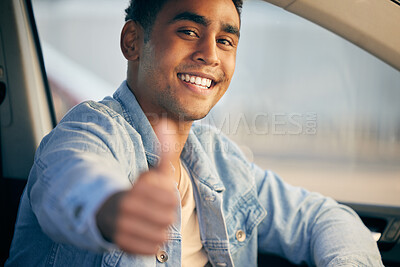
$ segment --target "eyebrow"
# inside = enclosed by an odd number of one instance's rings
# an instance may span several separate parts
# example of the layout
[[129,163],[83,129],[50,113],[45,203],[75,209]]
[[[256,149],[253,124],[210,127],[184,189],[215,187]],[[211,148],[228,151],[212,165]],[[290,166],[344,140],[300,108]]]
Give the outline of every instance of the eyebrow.
[[210,24],[210,20],[206,18],[203,16],[190,12],[185,12],[178,14],[169,22],[171,23],[175,23],[173,22],[185,20],[192,21],[196,23],[204,26],[208,26]]
[[[188,20],[206,27],[211,24],[211,21],[205,17],[192,12],[184,12],[176,15],[169,23],[171,24],[177,21]],[[239,39],[240,35],[240,31],[239,28],[235,26],[228,23],[223,23],[221,29],[222,27],[222,31],[236,35]]]
[[236,35],[239,39],[240,35],[240,31],[239,28],[233,25],[227,23],[223,23],[225,24],[222,24],[222,30],[225,32],[230,33]]

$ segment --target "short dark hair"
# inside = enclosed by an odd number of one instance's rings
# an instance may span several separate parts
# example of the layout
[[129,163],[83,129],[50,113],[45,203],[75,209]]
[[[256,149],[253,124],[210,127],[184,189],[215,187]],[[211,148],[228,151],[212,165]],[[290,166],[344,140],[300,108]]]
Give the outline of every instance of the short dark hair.
[[[142,26],[145,31],[145,41],[149,39],[151,31],[153,25],[157,15],[162,8],[168,0],[130,0],[130,4],[128,8],[125,9],[126,16],[125,17],[125,21],[132,20],[138,22]],[[232,0],[240,17],[243,3],[243,0]]]

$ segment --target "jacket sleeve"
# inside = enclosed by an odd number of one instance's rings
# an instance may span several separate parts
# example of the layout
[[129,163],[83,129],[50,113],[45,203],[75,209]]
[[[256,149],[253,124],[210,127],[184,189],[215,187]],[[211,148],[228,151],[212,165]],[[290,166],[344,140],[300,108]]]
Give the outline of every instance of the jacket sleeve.
[[309,266],[383,266],[378,248],[370,232],[364,225],[356,213],[351,209],[317,193],[309,192],[301,188],[292,186],[281,180],[277,175],[270,171],[264,171],[253,164],[252,168],[255,174],[259,199],[269,214],[259,226],[258,236],[259,240],[259,251],[277,254],[297,264],[306,262]]
[[[127,136],[126,132],[111,117],[82,105],[73,111],[47,136],[43,140],[36,153],[34,163],[28,180],[27,193],[33,211],[42,229],[49,237],[55,241],[74,245],[80,248],[98,252],[114,248],[114,246],[103,239],[97,227],[95,219],[96,212],[104,201],[112,194],[131,187],[131,183],[128,178],[129,172],[129,160],[123,158],[121,154],[135,153],[128,143],[114,137],[119,136]],[[82,122],[81,116],[91,116],[83,120],[88,122]]]

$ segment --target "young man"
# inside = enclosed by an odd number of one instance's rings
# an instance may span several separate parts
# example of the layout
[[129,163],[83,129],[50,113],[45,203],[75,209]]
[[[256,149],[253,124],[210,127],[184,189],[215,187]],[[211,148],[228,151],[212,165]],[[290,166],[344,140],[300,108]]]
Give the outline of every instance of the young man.
[[353,211],[325,197],[286,184],[271,172],[262,170],[248,161],[232,142],[209,127],[193,125],[193,121],[203,118],[225,93],[233,75],[239,38],[241,1],[223,0],[175,0],[163,1],[133,0],[127,11],[127,21],[121,33],[121,49],[128,62],[127,79],[113,95],[100,102],[86,102],[72,109],[54,130],[44,138],[37,151],[34,164],[22,199],[8,266],[206,266],[256,266],[258,251],[276,253],[294,262],[320,266],[383,266],[376,245],[368,231]]

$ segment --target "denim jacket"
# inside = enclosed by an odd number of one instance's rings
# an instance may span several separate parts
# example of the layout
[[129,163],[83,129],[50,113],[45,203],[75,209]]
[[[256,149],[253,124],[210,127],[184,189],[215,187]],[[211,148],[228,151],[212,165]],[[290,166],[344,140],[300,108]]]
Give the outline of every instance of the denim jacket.
[[[96,225],[95,214],[107,198],[118,191],[129,189],[140,174],[158,163],[159,143],[148,120],[125,81],[113,95],[99,102],[88,101],[77,106],[66,115],[54,130],[43,139],[36,153],[33,166],[21,201],[14,238],[6,266],[181,266],[181,247],[180,218],[169,228],[169,239],[155,256],[131,255],[120,250],[113,244],[104,240]],[[368,230],[353,211],[329,198],[287,184],[271,171],[264,171],[246,159],[236,145],[210,126],[194,124],[180,158],[191,176],[199,221],[201,240],[212,266],[257,266],[257,252],[277,253],[293,262],[319,266],[383,266],[377,246]]]

